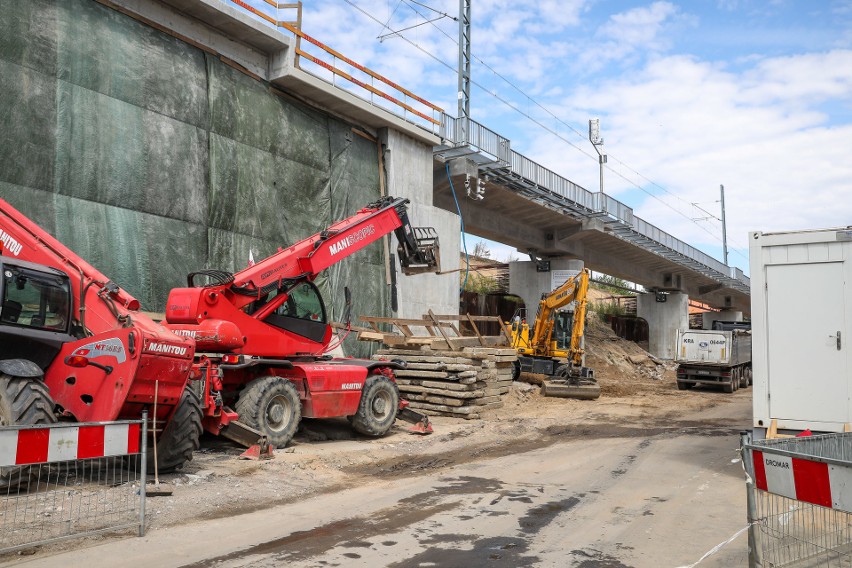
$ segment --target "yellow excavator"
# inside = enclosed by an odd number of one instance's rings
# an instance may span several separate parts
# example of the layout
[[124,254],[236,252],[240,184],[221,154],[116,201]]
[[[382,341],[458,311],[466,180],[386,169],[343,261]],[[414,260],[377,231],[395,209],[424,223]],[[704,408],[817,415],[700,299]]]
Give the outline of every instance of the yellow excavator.
[[[542,374],[547,376],[543,384],[542,392],[545,396],[586,399],[597,399],[600,395],[600,388],[594,376],[594,371],[585,366],[584,335],[587,295],[590,272],[584,269],[550,292],[543,294],[533,323],[528,322],[523,308],[517,311],[511,323],[513,346],[518,351],[518,359],[513,370],[513,377],[516,381],[522,372]],[[573,311],[569,306],[574,301]]]

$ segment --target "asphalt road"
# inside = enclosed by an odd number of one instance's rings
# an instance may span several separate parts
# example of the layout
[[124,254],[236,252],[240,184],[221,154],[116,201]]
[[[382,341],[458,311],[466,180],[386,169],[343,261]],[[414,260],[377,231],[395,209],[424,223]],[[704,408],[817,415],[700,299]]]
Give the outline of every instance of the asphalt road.
[[[29,567],[81,566],[236,567],[264,568],[277,566],[308,567],[539,567],[626,568],[687,566],[745,526],[745,488],[741,466],[737,460],[738,432],[750,425],[751,399],[743,392],[732,402],[689,417],[689,421],[673,421],[644,428],[611,424],[589,431],[589,436],[522,453],[455,466],[440,473],[373,483],[243,515],[209,520],[150,532],[146,537],[119,540],[62,554],[24,560],[18,565]],[[701,563],[701,567],[747,566],[746,533]]]

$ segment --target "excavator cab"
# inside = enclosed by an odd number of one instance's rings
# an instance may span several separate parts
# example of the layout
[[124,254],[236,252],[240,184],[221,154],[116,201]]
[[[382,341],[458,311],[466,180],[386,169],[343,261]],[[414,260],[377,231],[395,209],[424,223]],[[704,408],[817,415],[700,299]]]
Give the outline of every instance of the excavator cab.
[[555,342],[555,349],[558,351],[568,351],[571,346],[571,341],[573,325],[573,318],[574,312],[570,310],[563,310],[555,312],[554,323],[554,329],[553,338]]

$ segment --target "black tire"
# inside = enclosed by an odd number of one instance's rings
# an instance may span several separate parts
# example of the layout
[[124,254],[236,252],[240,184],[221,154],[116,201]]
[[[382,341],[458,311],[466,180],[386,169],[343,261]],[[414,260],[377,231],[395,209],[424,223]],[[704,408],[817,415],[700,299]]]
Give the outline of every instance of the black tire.
[[361,434],[374,437],[384,436],[393,426],[398,412],[400,396],[398,386],[388,378],[382,375],[373,375],[366,380],[364,384],[358,410],[355,415],[352,424],[354,430]]
[[514,381],[518,381],[520,377],[521,372],[520,363],[518,360],[515,360],[512,365],[512,380]]
[[274,448],[283,448],[292,440],[299,426],[301,418],[301,403],[298,392],[288,379],[275,376],[268,376],[256,379],[247,384],[236,403],[235,410],[240,416],[240,421],[264,434]]
[[739,388],[747,388],[749,385],[747,374],[745,368],[740,368],[737,370],[739,377]]
[[693,386],[691,383],[687,383],[679,381],[676,381],[678,390],[689,390]]
[[732,376],[727,383],[724,383],[722,389],[724,393],[728,393],[728,394],[732,393],[736,390],[734,380]]
[[[51,424],[57,423],[57,419],[54,411],[55,405],[47,387],[40,378],[31,378],[13,377],[0,373],[0,426]],[[14,489],[26,484],[30,477],[29,473],[31,468],[25,467],[1,467],[0,472],[0,491]]]
[[746,369],[747,381],[749,386],[753,386],[753,371],[751,367],[750,367]]
[[[158,473],[168,473],[181,468],[189,461],[193,460],[193,452],[199,449],[203,414],[200,397],[191,387],[187,387],[184,392],[171,420],[157,440],[157,451]],[[153,473],[154,459],[154,452],[149,448],[147,455],[148,471]]]

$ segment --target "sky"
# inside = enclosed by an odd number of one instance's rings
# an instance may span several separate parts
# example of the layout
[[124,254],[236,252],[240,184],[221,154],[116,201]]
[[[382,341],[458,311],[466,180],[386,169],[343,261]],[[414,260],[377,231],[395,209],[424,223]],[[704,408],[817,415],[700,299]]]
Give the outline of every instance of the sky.
[[[724,185],[729,264],[748,271],[748,233],[852,226],[852,0],[695,0],[691,1],[573,0],[472,0],[472,63],[471,118],[511,140],[512,149],[594,192],[599,188],[598,157],[588,138],[588,119],[599,118],[607,161],[604,192],[634,208],[634,214],[718,259],[722,260],[720,185]],[[304,0],[302,29],[340,52],[457,115],[458,0]],[[524,257],[513,249],[489,242],[493,258]],[[479,238],[468,236],[469,251]]]

